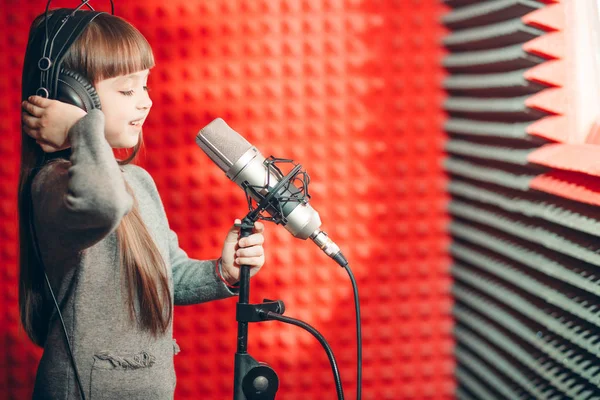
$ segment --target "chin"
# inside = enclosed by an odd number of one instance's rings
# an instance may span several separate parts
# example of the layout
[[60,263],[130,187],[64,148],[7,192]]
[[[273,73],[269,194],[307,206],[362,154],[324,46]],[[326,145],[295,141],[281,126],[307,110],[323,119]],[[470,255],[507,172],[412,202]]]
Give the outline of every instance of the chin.
[[112,140],[109,140],[109,143],[112,148],[123,149],[132,148],[139,142],[140,132],[134,134],[128,133],[119,135]]
[[111,148],[120,149],[125,149],[132,148],[139,142],[136,140],[126,141],[120,140],[122,141],[110,142],[109,143],[111,147]]
[[110,146],[115,149],[129,149],[134,147],[136,143],[131,143],[133,144],[125,144],[113,146]]

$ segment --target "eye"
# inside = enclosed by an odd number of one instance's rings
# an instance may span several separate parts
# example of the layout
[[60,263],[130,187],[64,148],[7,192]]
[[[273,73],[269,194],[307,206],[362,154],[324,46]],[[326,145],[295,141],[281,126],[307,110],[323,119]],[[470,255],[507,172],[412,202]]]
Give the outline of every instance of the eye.
[[150,92],[150,88],[147,86],[145,86],[143,87],[146,92]]
[[120,91],[120,93],[126,96],[132,96],[134,92],[133,90],[128,90],[130,91]]

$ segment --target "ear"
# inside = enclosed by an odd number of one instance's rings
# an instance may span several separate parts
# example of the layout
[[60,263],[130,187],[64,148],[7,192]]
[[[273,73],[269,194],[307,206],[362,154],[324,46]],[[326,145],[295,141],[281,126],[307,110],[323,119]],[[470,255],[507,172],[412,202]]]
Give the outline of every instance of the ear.
[[87,112],[93,109],[101,109],[101,104],[100,99],[93,85],[85,77],[78,73],[65,68],[61,68],[58,79],[57,96],[57,100],[77,106]]

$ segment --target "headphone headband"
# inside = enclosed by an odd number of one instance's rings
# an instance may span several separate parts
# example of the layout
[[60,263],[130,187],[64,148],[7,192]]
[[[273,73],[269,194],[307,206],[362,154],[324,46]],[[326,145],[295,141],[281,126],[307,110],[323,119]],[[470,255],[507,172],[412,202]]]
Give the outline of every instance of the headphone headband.
[[[89,3],[89,0],[84,0],[74,9],[61,8],[53,10],[50,16],[49,12],[50,0],[47,4],[43,20],[34,30],[28,44],[24,65],[22,81],[23,82],[22,95],[23,99],[35,94],[43,97],[56,99],[58,83],[62,62],[72,44],[78,39],[90,22],[104,12],[94,10]],[[111,11],[114,16],[114,4],[111,0]],[[80,10],[86,5],[90,10]]]
[[40,72],[40,87],[36,90],[36,94],[43,97],[52,98],[56,98],[57,92],[57,83],[61,65],[64,58],[67,52],[73,43],[82,33],[91,21],[104,12],[88,11],[81,11],[66,9],[61,9],[55,11],[51,17],[45,21],[47,30],[49,25],[51,27],[50,36],[45,36],[44,43],[41,56],[37,62],[37,66]]

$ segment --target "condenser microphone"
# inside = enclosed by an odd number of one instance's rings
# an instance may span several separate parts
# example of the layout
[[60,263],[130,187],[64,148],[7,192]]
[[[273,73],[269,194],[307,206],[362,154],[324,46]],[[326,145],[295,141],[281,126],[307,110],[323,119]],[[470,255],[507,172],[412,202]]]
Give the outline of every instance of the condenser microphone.
[[270,206],[265,209],[273,221],[281,224],[295,237],[305,240],[309,238],[327,254],[342,266],[347,266],[347,261],[336,244],[320,229],[321,221],[318,213],[308,203],[306,196],[302,196],[302,190],[292,184],[286,185],[280,184],[284,177],[282,172],[277,168],[272,168],[269,163],[272,159],[267,159],[243,137],[227,125],[223,119],[217,118],[200,130],[196,138],[196,143],[220,169],[224,171],[227,177],[243,189],[258,203],[268,196],[275,201],[276,206]]

